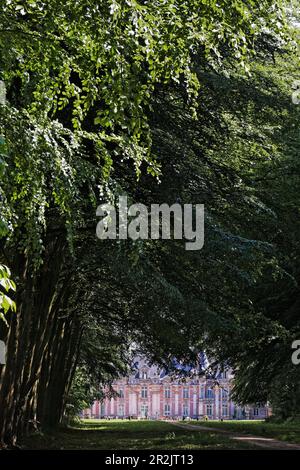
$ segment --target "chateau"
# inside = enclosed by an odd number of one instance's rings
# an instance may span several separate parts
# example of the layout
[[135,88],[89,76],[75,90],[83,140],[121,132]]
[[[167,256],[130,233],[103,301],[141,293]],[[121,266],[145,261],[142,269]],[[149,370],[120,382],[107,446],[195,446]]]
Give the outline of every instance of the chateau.
[[[113,389],[119,394],[113,398],[107,398],[102,402],[96,401],[91,408],[83,412],[84,418],[121,418],[178,419],[188,418],[195,419],[241,419],[265,419],[270,413],[269,407],[251,406],[242,407],[238,406],[231,400],[230,395],[233,375],[230,371],[222,372],[211,378],[197,375],[197,370],[190,367],[183,367],[177,364],[178,375],[170,374],[164,369],[160,369],[154,365],[150,365],[144,357],[139,356],[135,358],[132,374],[128,377],[116,380],[113,384]],[[192,378],[184,377],[188,371],[192,373]],[[199,369],[203,370],[203,362]]]

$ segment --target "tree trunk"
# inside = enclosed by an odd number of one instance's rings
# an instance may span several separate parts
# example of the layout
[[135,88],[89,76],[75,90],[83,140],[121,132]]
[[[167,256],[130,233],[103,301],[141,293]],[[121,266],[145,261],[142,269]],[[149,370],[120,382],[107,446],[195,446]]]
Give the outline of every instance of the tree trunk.
[[18,437],[23,432],[30,420],[34,420],[34,416],[30,416],[34,406],[35,389],[40,374],[42,361],[50,339],[51,327],[58,310],[53,308],[66,249],[65,235],[60,235],[46,239],[43,264],[37,273],[32,273],[25,256],[18,256],[17,261],[12,268],[14,278],[19,280],[16,299],[17,307],[17,313],[11,315],[9,330],[7,336],[7,362],[2,371],[0,381],[0,441],[2,446],[9,445],[15,445]]

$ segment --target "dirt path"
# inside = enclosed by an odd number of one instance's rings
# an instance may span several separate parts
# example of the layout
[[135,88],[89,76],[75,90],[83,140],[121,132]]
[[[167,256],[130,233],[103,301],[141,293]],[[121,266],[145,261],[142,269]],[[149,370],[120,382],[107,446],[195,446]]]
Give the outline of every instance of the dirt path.
[[171,421],[168,421],[169,423],[182,428],[187,429],[194,431],[198,431],[205,432],[211,431],[223,434],[225,434],[230,438],[237,441],[245,442],[249,443],[265,449],[284,450],[300,450],[300,445],[277,440],[273,438],[257,436],[253,435],[233,433],[234,432],[216,428],[203,426],[199,425],[187,424],[183,424]]

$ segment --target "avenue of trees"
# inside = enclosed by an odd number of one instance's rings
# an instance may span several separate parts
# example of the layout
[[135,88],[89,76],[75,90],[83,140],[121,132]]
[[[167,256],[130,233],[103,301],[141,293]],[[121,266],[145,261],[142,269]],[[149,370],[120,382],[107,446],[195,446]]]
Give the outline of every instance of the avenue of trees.
[[[218,362],[235,370],[235,399],[241,403],[261,403],[270,401],[278,417],[290,417],[300,413],[300,368],[291,362],[293,340],[300,339],[300,244],[299,107],[292,102],[293,83],[300,79],[297,34],[290,29],[285,17],[285,2],[269,0],[150,0],[0,0],[0,169],[0,339],[7,345],[6,364],[0,366],[0,446],[15,445],[27,431],[57,427],[66,415],[101,394],[99,384],[109,384],[115,376],[126,371],[130,363],[132,345],[136,345],[154,361],[167,365],[173,356],[188,362],[195,360],[198,351],[205,351]],[[203,250],[187,252],[182,240],[99,241],[96,237],[96,208],[103,200],[112,202],[123,193],[134,203],[205,203],[205,244]]]

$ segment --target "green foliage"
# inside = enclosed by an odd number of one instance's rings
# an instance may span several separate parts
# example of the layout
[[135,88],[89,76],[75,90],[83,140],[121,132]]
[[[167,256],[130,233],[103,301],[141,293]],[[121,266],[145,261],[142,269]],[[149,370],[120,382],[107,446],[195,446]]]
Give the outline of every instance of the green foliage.
[[8,325],[6,321],[5,316],[9,310],[16,311],[16,306],[15,302],[11,298],[11,297],[6,294],[11,291],[15,291],[16,287],[15,283],[10,279],[11,275],[9,268],[4,265],[0,264],[0,320],[2,320]]
[[[298,251],[298,222],[291,216],[298,207],[298,175],[299,131],[295,125],[299,117],[299,109],[292,104],[290,97],[290,86],[297,74],[297,58],[287,63],[287,56],[276,55],[277,65],[270,61],[252,63],[252,76],[247,78],[233,73],[229,79],[208,71],[201,71],[202,92],[199,101],[199,121],[195,122],[185,105],[182,89],[172,87],[155,95],[151,125],[153,146],[162,170],[160,186],[143,175],[138,185],[124,163],[116,167],[114,180],[109,181],[111,191],[117,195],[116,187],[123,186],[134,200],[146,203],[151,201],[172,203],[178,199],[184,202],[206,202],[206,239],[204,248],[199,252],[187,254],[181,242],[142,242],[114,245],[109,242],[103,246],[104,251],[98,261],[106,264],[105,277],[110,272],[114,273],[107,286],[98,270],[103,289],[95,288],[95,295],[120,313],[120,331],[130,331],[130,335],[155,361],[167,363],[174,352],[188,362],[193,356],[194,348],[205,349],[217,360],[234,367],[236,374],[235,400],[244,403],[253,403],[271,400],[275,404],[275,390],[280,390],[279,395],[287,401],[285,409],[296,412],[298,406],[289,391],[298,387],[298,372],[291,363],[291,343],[297,333],[299,322],[295,316],[288,324],[285,304],[287,296],[297,294],[298,272],[297,263]],[[95,281],[96,267],[90,261],[89,269]],[[282,394],[282,384],[286,385],[288,393]],[[290,371],[290,385],[285,373],[286,369]],[[113,292],[115,303],[107,302]]]
[[[6,294],[11,291],[15,291],[16,287],[14,282],[10,279],[11,275],[9,268],[7,266],[0,264],[0,319],[4,321],[8,325],[5,318],[6,313],[10,310],[15,311],[16,307],[15,302]],[[5,215],[7,216],[6,209],[6,205],[4,204],[5,198],[5,194],[2,187],[0,185],[0,212],[1,216],[0,221],[0,238],[7,234],[8,229],[7,225],[7,221]],[[6,144],[5,140],[1,134],[0,137],[0,177],[2,180],[5,170],[6,163],[4,159],[7,157],[6,150]],[[4,94],[5,88],[3,91],[1,88],[2,83],[0,81],[0,93]],[[5,99],[3,99],[0,104],[5,104]]]
[[[26,352],[19,350],[17,371],[22,371],[31,353],[35,338],[35,362],[31,377],[26,371],[14,378],[25,395],[17,395],[19,409],[36,402],[27,391],[35,392],[44,351],[48,351],[52,367],[65,357],[50,356],[51,335],[56,334],[54,351],[70,351],[69,364],[80,366],[68,402],[76,410],[90,401],[100,382],[109,384],[116,375],[126,372],[133,342],[148,351],[151,359],[167,364],[174,355],[186,361],[194,360],[196,351],[204,348],[217,359],[236,368],[238,400],[268,398],[277,361],[272,361],[273,347],[279,344],[280,368],[286,364],[286,348],[291,338],[300,329],[295,306],[285,319],[291,292],[294,301],[297,295],[299,249],[298,234],[298,173],[299,134],[295,124],[300,114],[290,101],[290,79],[298,74],[298,61],[288,66],[279,58],[287,44],[281,1],[156,0],[151,2],[131,0],[89,1],[0,0],[0,72],[6,86],[6,101],[0,105],[0,237],[3,244],[0,261],[13,267],[13,277],[21,287],[18,293],[22,306],[33,305],[18,317],[27,333],[18,340]],[[182,242],[100,242],[95,240],[95,207],[103,198],[112,199],[125,192],[132,201],[206,203],[206,244],[202,252],[186,253]],[[3,267],[3,298],[14,285]],[[66,318],[75,330],[74,344],[67,343]],[[52,264],[57,239],[59,261]],[[19,393],[7,373],[8,387]],[[13,417],[15,404],[12,394],[9,406]],[[85,403],[83,385],[85,380],[89,385]],[[41,371],[42,379],[48,379],[49,369]],[[257,380],[264,375],[264,390]],[[18,322],[16,329],[22,336],[23,330]],[[52,376],[55,388],[58,370]],[[75,350],[78,337],[81,351]],[[23,424],[18,415],[15,422]]]
[[91,382],[91,377],[86,370],[82,367],[78,367],[75,376],[73,380],[71,389],[68,398],[66,406],[66,414],[69,418],[73,418],[77,416],[82,410],[90,407],[95,400],[101,400],[101,392],[99,388],[99,383],[93,386]]
[[[70,239],[74,225],[81,216],[80,200],[84,186],[88,187],[89,197],[95,201],[99,196],[94,192],[102,176],[107,179],[118,156],[125,161],[133,159],[137,176],[145,159],[150,174],[159,175],[159,165],[153,157],[149,117],[153,93],[159,84],[182,83],[192,113],[197,101],[200,83],[194,63],[195,54],[200,51],[206,63],[213,67],[225,67],[224,57],[233,57],[236,64],[244,67],[263,26],[276,33],[280,30],[281,11],[270,7],[273,2],[251,2],[247,5],[238,0],[233,7],[224,2],[188,1],[172,2],[102,1],[91,3],[85,0],[74,2],[11,1],[1,0],[0,33],[0,69],[7,88],[7,106],[1,107],[0,123],[1,137],[1,167],[1,224],[5,223],[10,233],[18,227],[15,236],[21,249],[25,249],[37,259],[43,251],[42,234],[47,226],[45,213],[56,207],[66,224]],[[83,148],[90,141],[88,156]],[[13,46],[7,49],[7,40]]]
[[38,122],[30,117],[26,111],[19,111],[14,108],[5,107],[0,110],[1,129],[5,136],[6,152],[4,156],[5,165],[2,172],[1,191],[5,195],[2,200],[3,211],[6,216],[5,224],[8,228],[6,235],[7,240],[17,244],[19,250],[26,250],[31,263],[39,264],[43,250],[43,235],[47,227],[47,214],[55,212],[58,218],[55,223],[60,220],[66,226],[71,242],[71,231],[74,227],[74,222],[80,224],[80,215],[78,208],[80,201],[81,189],[88,179],[89,186],[97,182],[97,175],[90,163],[83,158],[83,150],[79,140],[75,138],[72,132],[65,128],[57,121],[52,122],[48,120]]
[[[231,5],[224,1],[183,1],[159,0],[148,2],[115,0],[93,2],[82,0],[77,2],[56,0],[48,4],[40,0],[31,1],[1,0],[0,39],[3,75],[9,89],[14,79],[19,78],[20,86],[14,101],[23,101],[28,110],[39,117],[46,113],[60,119],[67,112],[75,130],[84,128],[90,131],[94,120],[101,157],[107,172],[112,163],[111,157],[107,152],[107,143],[113,140],[116,144],[114,156],[133,159],[137,174],[140,175],[140,166],[143,160],[147,161],[149,173],[157,174],[158,170],[151,153],[151,140],[147,115],[156,83],[183,82],[191,107],[195,107],[199,86],[199,81],[193,66],[193,57],[202,49],[207,63],[224,70],[223,57],[229,53],[240,66],[247,68],[247,61],[262,30],[267,34],[281,33],[283,24],[281,2],[266,1],[262,2],[252,0],[246,4],[240,0]],[[7,39],[12,45],[12,49],[6,50]]]

